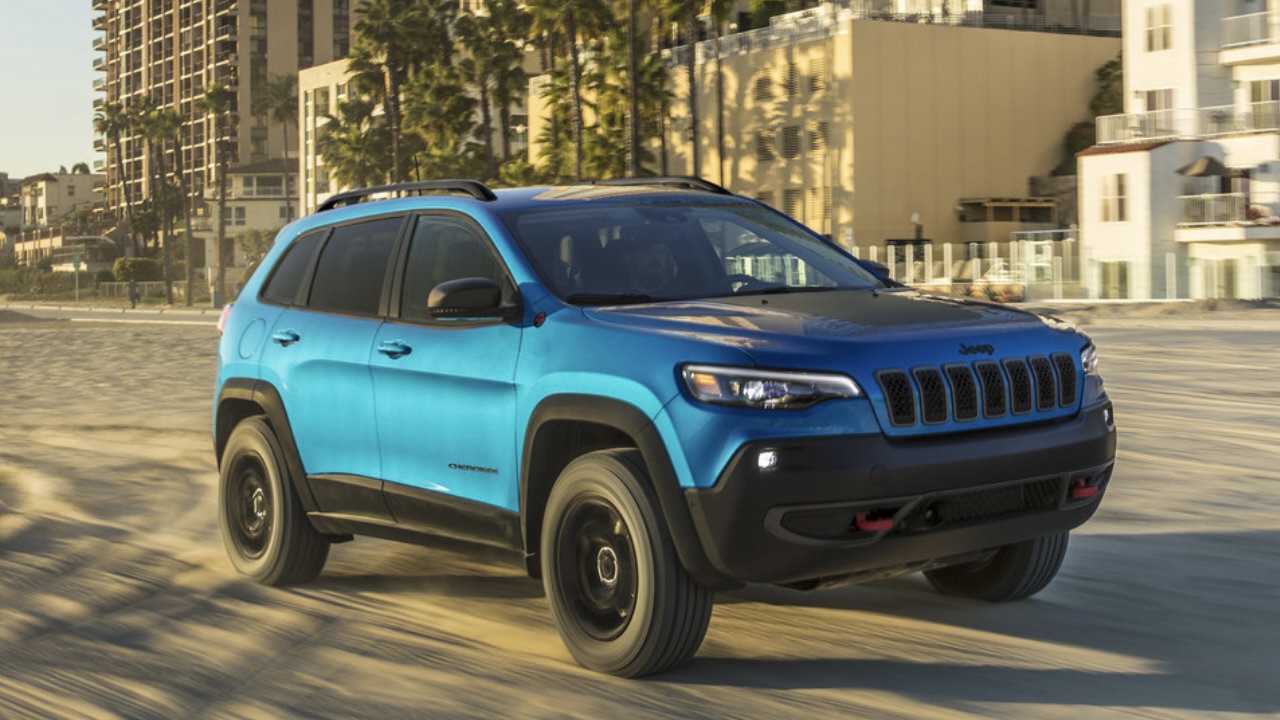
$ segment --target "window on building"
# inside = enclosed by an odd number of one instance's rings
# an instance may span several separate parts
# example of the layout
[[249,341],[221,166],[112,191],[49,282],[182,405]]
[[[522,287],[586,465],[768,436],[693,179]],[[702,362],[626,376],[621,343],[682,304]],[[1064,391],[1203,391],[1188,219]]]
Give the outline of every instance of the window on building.
[[815,94],[819,93],[825,90],[827,82],[826,75],[826,61],[824,57],[816,57],[809,60],[808,80],[810,93]]
[[1280,79],[1271,79],[1267,80],[1255,80],[1250,82],[1251,116],[1251,129],[1271,129],[1280,127]]
[[772,147],[772,133],[766,130],[758,130],[755,134],[754,141],[755,153],[757,161],[765,162],[773,160],[775,156]]
[[1123,173],[1103,177],[1102,192],[1101,221],[1106,222],[1122,222],[1127,220],[1127,176]]
[[1172,48],[1172,39],[1171,6],[1168,2],[1146,8],[1146,52],[1153,52],[1165,50]]
[[754,99],[757,101],[767,101],[773,98],[772,81],[768,74],[762,74],[757,76],[754,82]]
[[799,95],[800,79],[798,67],[795,63],[789,63],[786,67],[785,84],[786,96],[793,98]]
[[789,189],[784,190],[783,203],[783,212],[798,222],[804,222],[804,199],[803,190],[799,189]]
[[246,208],[243,206],[228,206],[226,215],[224,215],[224,225],[229,227],[234,226],[242,226],[246,225]]
[[825,150],[828,146],[829,123],[826,121],[820,121],[809,124],[809,150],[812,152],[819,152]]
[[800,126],[795,125],[783,127],[781,131],[781,148],[783,157],[790,159],[797,157],[800,153]]
[[775,194],[771,191],[762,191],[755,196],[755,199],[759,202],[770,207],[774,207],[775,203]]

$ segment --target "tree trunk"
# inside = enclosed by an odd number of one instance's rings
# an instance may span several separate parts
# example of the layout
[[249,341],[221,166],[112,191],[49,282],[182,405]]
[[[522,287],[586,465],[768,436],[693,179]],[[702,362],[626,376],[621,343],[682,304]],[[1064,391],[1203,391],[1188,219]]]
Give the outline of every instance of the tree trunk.
[[639,90],[639,81],[636,20],[636,0],[627,0],[627,11],[628,15],[626,39],[627,43],[628,108],[627,121],[627,175],[631,177],[639,177],[641,123],[638,94]]
[[161,150],[158,157],[159,165],[159,175],[157,189],[159,197],[158,214],[160,222],[162,263],[166,302],[169,306],[174,304],[171,249],[172,241],[172,220],[168,212],[167,203],[167,193],[168,189],[163,149],[164,142],[161,142]]
[[686,67],[688,89],[690,157],[692,170],[691,175],[695,177],[701,177],[701,168],[699,128],[699,117],[697,103],[695,68],[697,37],[696,25],[697,19],[697,5],[690,0],[686,0],[686,24],[687,44]]
[[582,143],[582,136],[584,127],[583,114],[583,106],[581,94],[581,68],[576,39],[577,35],[576,21],[571,8],[566,8],[566,32],[570,50],[571,74],[572,128],[572,140],[574,147],[574,180],[579,182],[582,178],[582,169],[584,157],[584,149]]
[[487,80],[483,79],[479,84],[479,101],[481,109],[481,116],[482,130],[484,137],[486,180],[496,177],[496,164],[494,156],[493,137],[493,123],[489,89]]
[[398,66],[398,59],[389,47],[386,58],[387,94],[385,101],[387,118],[390,131],[392,150],[392,165],[390,182],[395,183],[401,181],[401,159],[400,155],[401,133],[402,126],[400,116],[400,70]]
[[216,241],[215,255],[216,261],[216,281],[214,287],[215,298],[214,305],[218,307],[226,303],[226,267],[227,263],[226,242],[226,166],[224,140],[222,136],[222,118],[218,119],[216,131],[218,135],[215,145],[217,154],[216,163],[217,203],[218,209],[215,233]]
[[175,142],[175,173],[179,181],[179,189],[183,202],[184,239],[186,260],[185,275],[186,290],[185,297],[185,305],[191,307],[194,302],[194,274],[193,231],[191,219],[191,196],[188,190],[184,164],[182,158],[182,148],[180,142]]
[[137,239],[134,234],[136,230],[133,205],[129,183],[125,176],[121,142],[117,136],[114,142],[116,153],[116,164],[118,179],[121,185],[128,223],[128,227],[126,235],[131,252],[135,256],[141,255]]

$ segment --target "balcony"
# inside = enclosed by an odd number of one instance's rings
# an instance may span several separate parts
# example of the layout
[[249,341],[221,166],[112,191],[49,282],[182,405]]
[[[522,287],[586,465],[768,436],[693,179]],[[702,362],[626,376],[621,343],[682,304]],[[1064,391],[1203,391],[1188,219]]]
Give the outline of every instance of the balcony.
[[1250,221],[1246,208],[1246,196],[1242,193],[1230,193],[1226,194],[1207,194],[1184,196],[1178,198],[1181,210],[1179,223],[1181,227],[1225,225]]
[[1280,240],[1280,202],[1270,202],[1262,198],[1250,197],[1240,193],[1181,196],[1178,199],[1181,212],[1180,219],[1175,231],[1175,241],[1182,243],[1269,241]]
[[1247,104],[1243,109],[1235,106],[1221,106],[1192,109],[1163,110],[1096,117],[1096,143],[1102,145],[1167,140],[1197,140],[1234,134],[1258,132],[1274,132],[1280,129],[1280,100]]
[[105,52],[108,44],[107,39],[105,35],[100,35],[95,37],[93,45],[93,49],[98,52]]
[[1247,64],[1274,61],[1280,58],[1280,12],[1271,11],[1224,18],[1222,22],[1222,35],[1223,41],[1219,61],[1225,65]]
[[98,15],[100,16],[95,16],[92,22],[92,27],[96,30],[106,32],[108,24],[108,19],[106,15]]
[[93,64],[93,70],[104,72],[107,70],[107,60],[104,56],[94,57]]

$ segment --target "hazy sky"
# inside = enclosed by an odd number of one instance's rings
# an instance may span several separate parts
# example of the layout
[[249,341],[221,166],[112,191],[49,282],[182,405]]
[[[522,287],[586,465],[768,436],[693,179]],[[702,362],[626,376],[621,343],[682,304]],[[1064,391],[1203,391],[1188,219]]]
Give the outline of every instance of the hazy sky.
[[97,156],[93,152],[93,80],[106,74],[93,71],[94,13],[91,0],[0,0],[0,170],[15,178],[57,170],[61,165],[70,168],[79,161],[92,165]]

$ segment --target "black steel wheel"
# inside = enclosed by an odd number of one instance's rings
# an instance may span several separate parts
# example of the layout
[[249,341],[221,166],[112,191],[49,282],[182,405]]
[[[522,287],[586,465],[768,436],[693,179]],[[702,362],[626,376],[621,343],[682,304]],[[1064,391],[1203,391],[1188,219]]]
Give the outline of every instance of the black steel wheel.
[[586,668],[632,678],[665,671],[690,659],[702,642],[710,619],[714,594],[691,578],[677,558],[637,450],[609,450],[587,454],[570,463],[560,475],[549,497],[541,538],[541,558],[545,590],[562,639],[575,659]]
[[926,571],[925,576],[935,589],[944,594],[995,602],[1011,601],[1028,597],[1045,588],[1055,577],[1065,556],[1068,543],[1068,532],[1059,532],[1026,541],[1003,546],[987,559]]
[[229,436],[220,464],[219,521],[222,537],[232,563],[238,571],[265,585],[278,585],[306,582],[317,576],[327,558],[330,542],[311,525],[296,495],[281,446],[264,417],[254,416],[241,421]]

